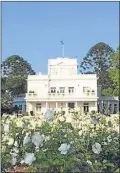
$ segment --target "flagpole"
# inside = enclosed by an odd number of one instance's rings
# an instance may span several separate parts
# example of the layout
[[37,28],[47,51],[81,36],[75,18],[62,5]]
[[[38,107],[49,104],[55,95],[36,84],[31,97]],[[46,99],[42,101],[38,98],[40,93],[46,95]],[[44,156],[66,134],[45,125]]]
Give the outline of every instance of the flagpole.
[[63,59],[64,57],[64,45],[63,43],[62,47]]
[[60,41],[62,48],[62,56],[64,59],[64,42],[62,41]]

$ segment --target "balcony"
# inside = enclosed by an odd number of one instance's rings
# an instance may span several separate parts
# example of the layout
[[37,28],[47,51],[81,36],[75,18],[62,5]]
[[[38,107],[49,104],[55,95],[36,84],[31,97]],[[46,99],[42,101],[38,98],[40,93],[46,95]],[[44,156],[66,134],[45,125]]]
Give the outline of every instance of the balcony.
[[32,97],[36,97],[38,95],[35,93],[27,93],[27,96]]
[[71,101],[75,100],[78,101],[76,100],[80,101],[78,100],[85,101],[93,101],[97,99],[97,97],[94,93],[94,95],[89,93],[89,95],[87,94],[79,93],[79,94],[75,92],[76,93],[45,93],[47,94],[41,93],[42,94],[38,93],[40,94],[34,93],[27,93],[26,96],[26,100],[33,101],[69,101],[73,100]]
[[83,92],[84,96],[95,96],[95,91],[90,91],[88,92]]

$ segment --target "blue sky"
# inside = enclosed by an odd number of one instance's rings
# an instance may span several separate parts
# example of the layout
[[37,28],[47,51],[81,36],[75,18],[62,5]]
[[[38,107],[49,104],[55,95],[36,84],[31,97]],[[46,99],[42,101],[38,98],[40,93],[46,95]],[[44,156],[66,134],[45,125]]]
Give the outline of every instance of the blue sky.
[[2,2],[2,58],[3,60],[12,55],[19,55],[29,62],[32,66],[33,69],[37,72],[47,73],[47,62],[49,58],[54,58],[62,56],[62,51],[60,43],[60,40],[64,40],[65,48],[65,56],[68,57],[74,58],[78,55],[78,61],[82,61],[81,60],[92,46],[99,42],[104,42],[108,44],[115,49],[116,49],[119,43],[119,38],[118,40],[119,32],[119,16],[118,18],[119,11],[119,7],[118,2]]

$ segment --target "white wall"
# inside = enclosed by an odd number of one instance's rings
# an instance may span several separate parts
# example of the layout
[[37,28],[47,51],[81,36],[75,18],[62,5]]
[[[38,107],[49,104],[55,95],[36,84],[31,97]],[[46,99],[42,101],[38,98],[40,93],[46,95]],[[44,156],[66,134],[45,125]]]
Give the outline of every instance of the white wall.
[[57,75],[58,77],[58,75],[61,76],[65,76],[76,75],[77,73],[77,59],[63,58],[58,58],[54,59],[49,59],[48,62],[48,74],[55,76]]
[[[60,87],[65,87],[65,93],[68,93],[68,87],[74,87],[74,91],[75,91],[73,95],[74,96],[80,97],[84,97],[85,96],[83,92],[83,87],[89,87],[92,91],[92,89],[95,90],[95,97],[97,97],[97,80],[95,75],[86,75],[88,76],[82,75],[78,75],[76,76],[67,78],[63,77],[52,77],[50,82],[49,85],[51,87],[56,87],[57,91],[59,88]],[[43,97],[48,95],[48,80],[46,77],[44,80],[40,78],[38,80],[38,76],[37,75],[33,77],[29,81],[29,77],[28,80],[28,93],[31,89],[31,91],[35,91],[39,96]]]

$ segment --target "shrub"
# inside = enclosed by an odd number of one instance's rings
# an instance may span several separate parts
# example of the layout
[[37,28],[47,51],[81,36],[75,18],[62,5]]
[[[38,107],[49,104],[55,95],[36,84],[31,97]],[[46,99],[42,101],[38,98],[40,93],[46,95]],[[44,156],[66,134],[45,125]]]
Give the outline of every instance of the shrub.
[[55,116],[51,112],[50,116],[54,117],[54,119],[45,119],[41,120],[40,117],[34,116],[33,117],[27,116],[25,117],[5,116],[2,117],[2,129],[1,127],[2,135],[2,173],[10,169],[17,169],[20,165],[21,169],[27,166],[26,172],[55,173],[55,172],[74,173],[80,172],[93,173],[100,171],[101,172],[113,172],[118,169],[120,156],[119,155],[119,116],[114,114],[111,118],[97,113],[92,116],[89,113],[87,116],[77,113],[73,112],[63,114],[61,112]]

